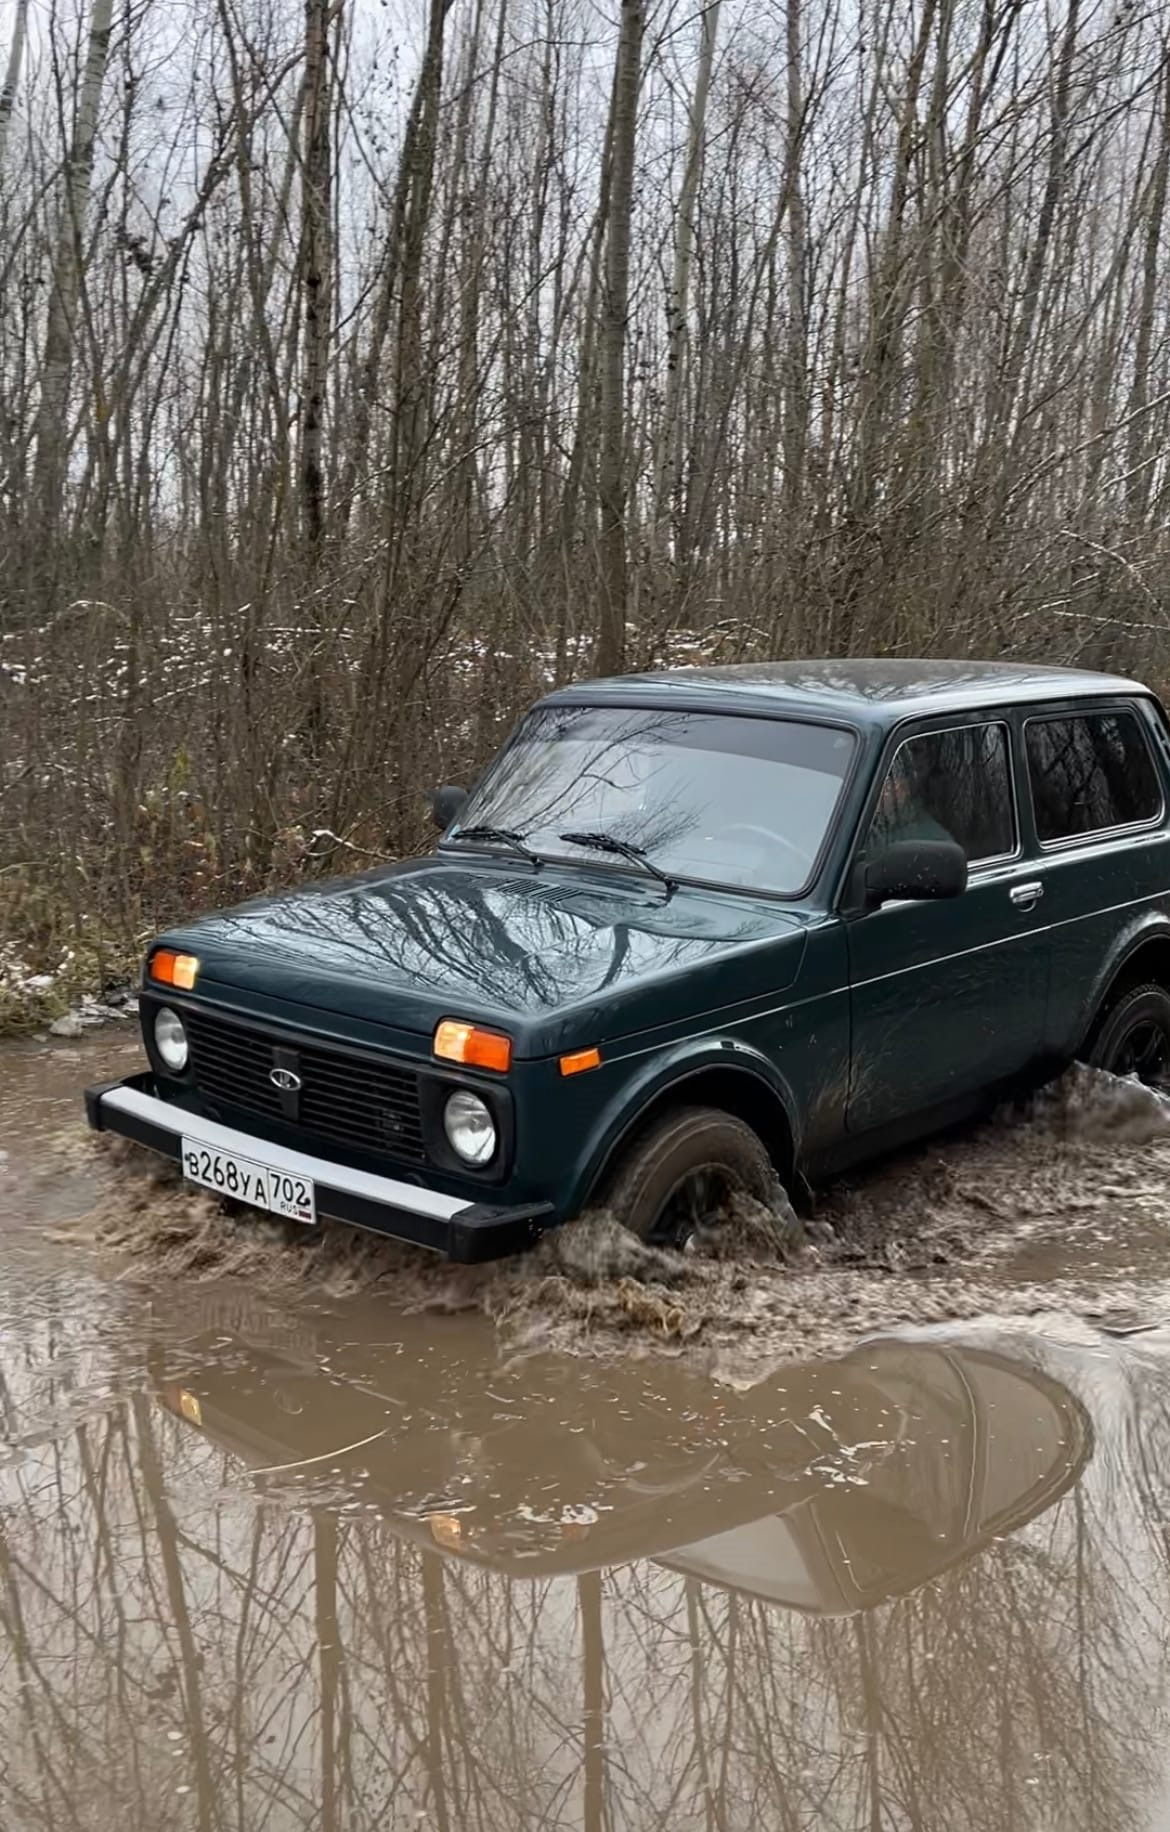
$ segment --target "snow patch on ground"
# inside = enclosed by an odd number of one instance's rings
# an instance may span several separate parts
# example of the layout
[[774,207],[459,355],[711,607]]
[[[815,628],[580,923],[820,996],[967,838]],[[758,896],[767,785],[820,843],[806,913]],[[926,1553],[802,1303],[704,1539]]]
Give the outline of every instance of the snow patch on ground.
[[0,943],[0,1036],[6,1031],[40,1031],[59,1038],[75,1039],[92,1029],[137,1015],[137,998],[130,986],[108,987],[99,992],[77,995],[78,965],[74,951],[66,948],[52,969],[34,969],[15,943]]

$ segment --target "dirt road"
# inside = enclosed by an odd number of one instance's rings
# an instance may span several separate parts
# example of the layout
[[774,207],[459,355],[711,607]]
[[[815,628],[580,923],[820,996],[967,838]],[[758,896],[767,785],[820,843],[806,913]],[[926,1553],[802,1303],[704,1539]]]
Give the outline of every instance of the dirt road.
[[[94,1152],[77,1128],[77,1089],[135,1058],[133,1042],[109,1036],[72,1050],[8,1049],[0,1063],[0,1827],[97,1832],[460,1829],[912,1828],[1001,1832],[1170,1827],[1170,1325],[1170,1163],[1164,1130],[1070,1104],[928,1152],[831,1199],[817,1251],[790,1268],[724,1263],[658,1289],[599,1264],[583,1279],[553,1260],[464,1283],[413,1259],[298,1248],[268,1234],[225,1252],[218,1220],[183,1191],[151,1188]],[[91,1220],[118,1212],[160,1223],[158,1262],[102,1246]]]

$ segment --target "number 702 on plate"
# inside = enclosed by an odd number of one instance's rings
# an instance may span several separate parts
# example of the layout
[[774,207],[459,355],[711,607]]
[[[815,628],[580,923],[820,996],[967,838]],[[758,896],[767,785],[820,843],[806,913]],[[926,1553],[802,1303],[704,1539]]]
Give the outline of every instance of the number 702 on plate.
[[183,1138],[181,1142],[181,1167],[185,1180],[210,1189],[221,1195],[265,1209],[279,1216],[307,1225],[313,1225],[316,1220],[315,1188],[312,1180]]

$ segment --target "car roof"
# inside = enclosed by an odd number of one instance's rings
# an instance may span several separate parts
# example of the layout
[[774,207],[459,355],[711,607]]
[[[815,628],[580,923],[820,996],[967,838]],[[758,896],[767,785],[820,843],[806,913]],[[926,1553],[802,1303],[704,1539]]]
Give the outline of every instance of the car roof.
[[548,703],[704,704],[727,711],[790,711],[870,725],[891,725],[907,717],[960,709],[1150,692],[1141,683],[1119,676],[1031,663],[895,658],[827,658],[664,670],[578,683],[548,696]]

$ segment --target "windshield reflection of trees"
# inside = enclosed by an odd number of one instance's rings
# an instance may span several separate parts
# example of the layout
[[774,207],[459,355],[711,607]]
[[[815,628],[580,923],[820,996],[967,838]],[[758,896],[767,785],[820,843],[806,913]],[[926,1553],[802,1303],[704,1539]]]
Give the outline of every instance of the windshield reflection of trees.
[[[576,872],[543,874],[502,851],[488,870],[455,842],[442,863],[422,861],[407,873],[368,873],[355,880],[315,886],[212,919],[220,939],[303,965],[308,957],[325,968],[370,981],[400,982],[522,1009],[540,1010],[593,994],[626,979],[700,964],[730,944],[776,932],[766,910],[695,895],[664,899],[660,884],[621,863],[624,884],[607,874],[603,881]],[[693,772],[685,783],[666,762],[684,735],[682,715],[638,715],[654,733],[644,746],[631,744],[628,713],[617,730],[599,739],[585,773],[593,785],[614,784],[620,812],[602,820],[580,772],[555,772],[550,785],[544,765],[550,746],[520,743],[504,753],[467,816],[469,822],[510,825],[517,795],[524,803],[521,827],[549,832],[560,855],[600,868],[601,856],[555,843],[556,832],[597,822],[614,836],[668,859],[708,812]],[[569,718],[570,708],[538,715],[555,723]]]
[[[541,855],[561,858],[581,856],[559,837],[565,831],[599,831],[645,850],[661,867],[685,877],[792,893],[799,888],[819,849],[853,751],[853,738],[836,728],[781,719],[754,719],[707,712],[571,706],[536,709],[472,795],[460,825],[491,825],[519,832]],[[458,845],[458,828],[447,845]]]
[[[487,781],[466,809],[459,826],[494,825],[520,832],[542,858],[597,862],[600,855],[560,839],[562,831],[594,830],[646,851],[653,858],[671,853],[708,817],[708,802],[696,799],[697,782],[693,772],[684,784],[671,762],[685,736],[683,722],[660,715],[640,715],[637,724],[627,716],[590,749],[574,738],[564,711],[531,715],[520,738],[500,756]],[[447,849],[460,851],[457,833]]]
[[1162,1728],[1170,1631],[1170,1564],[1163,1527],[1170,1453],[1170,1372],[1151,1361],[1135,1382],[1118,1436],[1081,1485],[1020,1531],[905,1597],[862,1614],[826,1619],[795,1613],[648,1563],[525,1584],[406,1543],[358,1500],[300,1510],[241,1491],[234,1462],[140,1392],[111,1403],[116,1374],[96,1351],[87,1369],[52,1365],[66,1325],[51,1316],[12,1333],[0,1401],[12,1450],[0,1478],[0,1824],[17,1832],[43,1828],[285,1828],[488,1827],[786,1828],[1119,1829],[1141,1824],[1143,1799],[1167,1760]]

